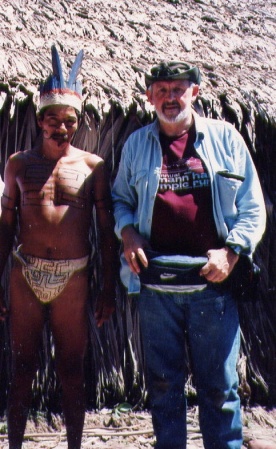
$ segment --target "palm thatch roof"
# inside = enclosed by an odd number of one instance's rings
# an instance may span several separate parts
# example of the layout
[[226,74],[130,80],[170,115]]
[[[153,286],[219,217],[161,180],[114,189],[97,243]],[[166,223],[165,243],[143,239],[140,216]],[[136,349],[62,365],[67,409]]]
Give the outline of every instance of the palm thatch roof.
[[[251,398],[267,405],[275,403],[276,341],[275,321],[276,317],[276,246],[275,242],[276,168],[275,77],[276,73],[275,40],[276,3],[272,0],[130,0],[2,0],[0,15],[0,140],[1,174],[9,154],[29,147],[39,138],[35,115],[39,82],[47,77],[51,69],[50,46],[55,43],[62,58],[64,69],[71,65],[81,47],[85,53],[82,74],[84,80],[85,110],[74,144],[85,150],[97,153],[107,161],[112,177],[115,176],[123,143],[132,131],[152,120],[152,112],[145,98],[143,73],[155,62],[168,59],[182,59],[200,66],[203,76],[200,96],[195,106],[200,114],[228,120],[239,129],[247,143],[256,164],[265,194],[268,216],[267,233],[257,251],[256,257],[262,271],[258,303],[241,303],[242,347],[239,369],[241,381],[241,394],[245,402]],[[141,346],[137,313],[134,302],[128,301],[121,285],[117,285],[117,310],[112,320],[100,330],[96,329],[92,314],[95,295],[98,289],[99,267],[96,235],[92,231],[94,270],[92,282],[90,325],[90,343],[86,363],[87,405],[91,407],[127,400],[135,404],[143,404],[146,397],[143,368],[143,355]],[[41,364],[34,385],[34,407],[56,411],[59,385],[54,372],[53,346],[50,332],[46,327]],[[8,328],[0,325],[0,413],[4,410],[10,371],[10,360]],[[194,395],[193,382],[190,378],[187,387],[188,394]],[[5,274],[3,281],[8,287],[8,278]]]
[[65,62],[69,65],[80,48],[85,50],[83,73],[90,103],[100,112],[109,109],[109,101],[113,99],[126,109],[134,101],[140,102],[144,91],[143,71],[155,62],[165,59],[183,59],[199,65],[203,73],[202,92],[215,101],[220,94],[226,94],[233,102],[237,99],[242,102],[257,101],[271,116],[275,111],[275,20],[275,1],[197,0],[67,0],[56,2],[49,0],[3,0],[0,15],[1,26],[0,49],[0,84],[16,89],[21,84],[27,91],[34,92],[40,80],[48,75],[50,67],[50,45],[55,42],[64,55]]

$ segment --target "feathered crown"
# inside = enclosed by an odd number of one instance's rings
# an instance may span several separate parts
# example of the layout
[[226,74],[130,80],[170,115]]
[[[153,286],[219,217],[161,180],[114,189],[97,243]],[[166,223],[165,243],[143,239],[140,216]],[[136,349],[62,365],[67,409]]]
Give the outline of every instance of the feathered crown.
[[83,49],[79,52],[71,69],[69,75],[68,80],[65,80],[63,74],[60,59],[56,48],[53,44],[51,48],[52,56],[52,64],[53,72],[40,86],[40,98],[39,111],[48,106],[59,105],[73,106],[78,112],[81,112],[82,100],[82,84],[77,78],[80,70],[83,58]]

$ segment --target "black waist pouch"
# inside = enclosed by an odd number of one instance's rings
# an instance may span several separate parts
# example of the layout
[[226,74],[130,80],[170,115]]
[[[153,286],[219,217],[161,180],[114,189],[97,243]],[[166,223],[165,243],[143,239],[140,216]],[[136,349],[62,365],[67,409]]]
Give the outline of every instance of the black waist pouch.
[[166,255],[150,250],[144,250],[149,263],[148,268],[142,267],[139,276],[141,283],[147,285],[147,284],[166,285],[201,285],[207,283],[205,278],[199,275],[200,268],[208,262],[207,257],[195,257],[179,255]]

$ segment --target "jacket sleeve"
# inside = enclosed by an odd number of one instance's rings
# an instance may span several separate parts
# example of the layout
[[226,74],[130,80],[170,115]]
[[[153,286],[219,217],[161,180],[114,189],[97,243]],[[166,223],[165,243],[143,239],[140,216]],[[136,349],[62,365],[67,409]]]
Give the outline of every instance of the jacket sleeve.
[[262,237],[265,230],[266,220],[266,213],[264,200],[262,190],[257,172],[247,147],[241,135],[234,129],[230,136],[230,141],[231,149],[235,165],[235,171],[242,179],[234,179],[231,185],[231,189],[236,191],[234,206],[236,208],[234,218],[226,217],[226,221],[228,220],[228,225],[229,232],[226,240],[226,244],[232,247],[237,253],[252,254]]
[[130,137],[123,147],[121,158],[117,175],[113,186],[112,193],[115,221],[115,232],[118,238],[121,239],[121,232],[124,227],[131,224],[134,225],[135,219],[135,212],[137,208],[137,194],[132,182],[131,163],[131,140]]

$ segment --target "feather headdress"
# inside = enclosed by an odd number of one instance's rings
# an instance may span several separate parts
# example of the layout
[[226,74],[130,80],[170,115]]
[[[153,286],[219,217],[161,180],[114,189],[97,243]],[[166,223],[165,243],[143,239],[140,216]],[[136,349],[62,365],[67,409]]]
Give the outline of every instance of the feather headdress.
[[39,111],[48,106],[59,105],[73,106],[78,112],[81,112],[82,102],[82,84],[77,78],[80,71],[83,58],[83,49],[79,52],[69,73],[68,80],[65,80],[59,56],[56,48],[53,44],[51,48],[52,56],[52,64],[53,72],[40,86],[40,98]]

